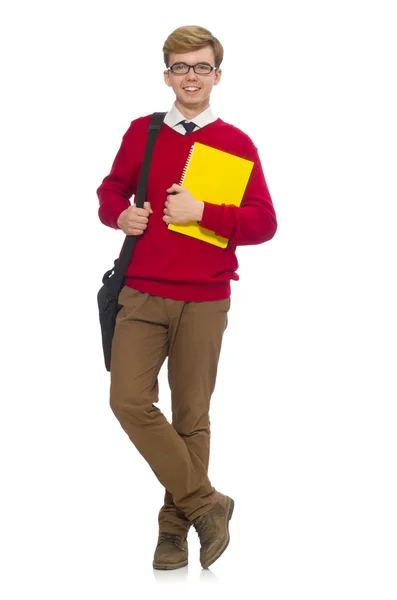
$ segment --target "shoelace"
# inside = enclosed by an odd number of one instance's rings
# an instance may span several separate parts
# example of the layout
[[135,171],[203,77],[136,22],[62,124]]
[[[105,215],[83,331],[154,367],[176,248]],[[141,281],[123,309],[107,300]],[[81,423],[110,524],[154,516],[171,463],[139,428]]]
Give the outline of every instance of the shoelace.
[[159,541],[168,541],[180,543],[182,537],[178,534],[167,532],[160,532],[159,535]]
[[193,525],[199,535],[202,535],[208,528],[208,524],[206,520],[198,518],[197,520],[193,522]]

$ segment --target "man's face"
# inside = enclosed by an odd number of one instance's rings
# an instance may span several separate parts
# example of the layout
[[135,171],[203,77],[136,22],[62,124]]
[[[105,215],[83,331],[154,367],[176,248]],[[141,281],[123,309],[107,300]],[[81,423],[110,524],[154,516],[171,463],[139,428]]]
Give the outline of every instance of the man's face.
[[[184,108],[189,117],[192,113],[197,114],[208,108],[210,101],[210,94],[214,85],[219,83],[221,76],[221,70],[212,71],[208,74],[196,74],[192,68],[188,73],[183,75],[175,74],[168,70],[164,72],[165,83],[172,88],[176,96],[176,106],[184,115]],[[199,50],[180,54],[171,53],[169,60],[169,66],[179,63],[185,63],[189,65],[195,65],[199,63],[206,63],[215,67],[214,54],[211,45]],[[199,88],[195,91],[188,91],[188,88]]]

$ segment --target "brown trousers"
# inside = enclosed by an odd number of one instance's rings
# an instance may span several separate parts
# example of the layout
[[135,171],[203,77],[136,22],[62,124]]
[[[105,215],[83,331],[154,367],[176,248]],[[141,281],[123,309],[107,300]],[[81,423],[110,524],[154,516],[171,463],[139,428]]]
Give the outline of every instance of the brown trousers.
[[[210,399],[214,390],[223,335],[227,325],[227,314],[230,307],[230,299],[205,302],[192,302],[176,301],[155,296],[124,286],[119,297],[121,308],[117,317],[112,349],[110,403],[112,410],[132,442],[147,462],[165,489],[164,504],[159,513],[159,531],[186,533],[192,520],[211,509],[215,502],[215,490],[208,477],[208,469],[210,450],[210,421],[209,417]],[[168,379],[171,391],[172,413],[172,425],[155,404],[158,400],[158,374],[168,355]]]

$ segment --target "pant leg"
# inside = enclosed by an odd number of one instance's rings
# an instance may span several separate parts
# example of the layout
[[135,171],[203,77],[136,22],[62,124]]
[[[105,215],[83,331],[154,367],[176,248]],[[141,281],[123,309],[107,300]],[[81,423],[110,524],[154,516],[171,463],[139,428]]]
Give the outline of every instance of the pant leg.
[[[169,335],[170,345],[168,363],[168,373],[172,402],[172,425],[184,441],[195,465],[200,465],[202,485],[215,491],[208,479],[208,469],[210,453],[210,420],[209,416],[210,400],[215,387],[218,364],[224,332],[227,326],[227,314],[230,307],[230,298],[225,300],[208,302],[185,302],[181,314],[175,313],[171,318]],[[159,510],[159,531],[188,531],[191,523],[174,503],[171,491],[166,488],[163,507]],[[211,508],[213,503],[213,492],[202,505],[198,514],[202,514]]]
[[184,302],[177,303],[124,287],[118,299],[122,307],[117,317],[112,349],[110,402],[113,412],[137,449],[148,463],[162,485],[172,493],[173,499],[178,508],[191,520],[203,512],[202,507],[208,506],[213,495],[213,487],[209,484],[204,467],[195,455],[191,455],[184,441],[158,408],[154,405],[158,400],[158,374],[170,348],[168,337],[169,317],[166,306],[173,307],[177,304],[179,311]]

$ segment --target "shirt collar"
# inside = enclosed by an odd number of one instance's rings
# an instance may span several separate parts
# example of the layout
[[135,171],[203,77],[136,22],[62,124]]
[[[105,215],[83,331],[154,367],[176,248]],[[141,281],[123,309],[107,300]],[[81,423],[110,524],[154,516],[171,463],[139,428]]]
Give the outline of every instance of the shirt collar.
[[[193,121],[199,128],[203,127],[216,120],[217,120],[210,106],[208,108],[188,122]],[[164,120],[164,123],[173,128],[179,123],[183,120],[187,120],[180,111],[179,111],[174,103],[171,109],[167,114]]]

